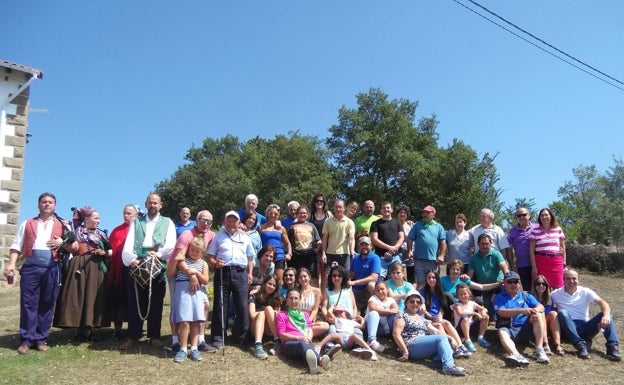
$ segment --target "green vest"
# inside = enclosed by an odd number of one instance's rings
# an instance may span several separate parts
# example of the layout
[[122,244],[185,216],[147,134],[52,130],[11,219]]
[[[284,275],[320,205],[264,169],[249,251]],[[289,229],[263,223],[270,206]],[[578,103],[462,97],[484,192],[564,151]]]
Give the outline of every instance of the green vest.
[[[139,258],[144,257],[149,249],[144,249],[143,246],[146,230],[146,224],[147,222],[146,217],[134,219],[135,230],[134,237],[134,252]],[[153,236],[154,245],[158,244],[161,248],[165,243],[169,222],[169,218],[160,215],[154,229]]]

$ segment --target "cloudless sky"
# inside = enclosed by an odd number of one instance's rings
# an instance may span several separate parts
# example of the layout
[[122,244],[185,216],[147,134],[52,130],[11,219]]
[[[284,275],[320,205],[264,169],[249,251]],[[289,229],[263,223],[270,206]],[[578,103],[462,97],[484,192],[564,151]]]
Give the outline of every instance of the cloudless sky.
[[[594,164],[604,173],[623,152],[624,93],[556,59],[499,28],[451,0],[343,1],[218,1],[36,0],[7,2],[3,7],[0,58],[41,69],[45,77],[31,86],[31,109],[49,109],[49,113],[30,113],[29,122],[30,142],[27,146],[20,221],[36,213],[37,196],[45,190],[57,194],[59,215],[69,218],[71,206],[89,205],[99,210],[103,228],[111,229],[122,222],[121,210],[125,203],[141,204],[157,182],[170,177],[192,145],[201,146],[204,139],[232,134],[245,141],[258,135],[267,139],[293,130],[325,138],[341,106],[356,107],[355,95],[377,86],[392,97],[419,101],[418,118],[437,115],[441,147],[458,137],[480,153],[498,153],[496,160],[504,204],[513,204],[515,198],[533,198],[540,208],[558,199],[557,189],[572,177],[573,167]],[[624,2],[616,0],[483,1],[479,3],[550,43],[618,79],[624,81]],[[476,10],[467,0],[457,0]],[[273,202],[260,202],[261,208]]]

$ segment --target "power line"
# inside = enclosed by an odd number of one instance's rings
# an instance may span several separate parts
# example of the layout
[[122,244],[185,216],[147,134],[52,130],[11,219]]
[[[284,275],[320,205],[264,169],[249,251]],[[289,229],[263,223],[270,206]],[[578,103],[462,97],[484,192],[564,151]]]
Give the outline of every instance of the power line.
[[[624,92],[624,88],[603,78],[548,50],[542,47],[495,21],[469,7],[457,0],[452,0],[452,1],[511,34],[528,43],[548,54],[597,79]],[[600,74],[624,86],[623,82],[605,73],[582,61],[572,56],[534,35],[502,17],[476,2],[472,0],[467,0],[471,3],[482,9],[522,32],[552,49],[579,63],[595,72]]]

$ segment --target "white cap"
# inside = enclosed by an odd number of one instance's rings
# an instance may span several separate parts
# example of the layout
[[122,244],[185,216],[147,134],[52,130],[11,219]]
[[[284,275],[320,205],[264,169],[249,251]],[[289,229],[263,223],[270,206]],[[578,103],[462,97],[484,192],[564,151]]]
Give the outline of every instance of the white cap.
[[227,219],[229,216],[233,216],[237,218],[237,220],[240,220],[239,214],[235,211],[232,210],[232,211],[227,212],[224,217],[225,218]]

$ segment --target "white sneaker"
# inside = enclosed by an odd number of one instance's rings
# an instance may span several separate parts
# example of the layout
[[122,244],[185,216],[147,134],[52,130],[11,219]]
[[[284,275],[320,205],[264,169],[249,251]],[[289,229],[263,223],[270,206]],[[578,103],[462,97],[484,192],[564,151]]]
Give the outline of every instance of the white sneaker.
[[330,370],[331,366],[331,358],[327,355],[323,355],[320,359],[320,366],[326,371]]
[[371,359],[373,354],[375,354],[372,350],[366,349],[359,347],[352,349],[352,350],[350,354],[363,359]]
[[309,369],[309,373],[314,375],[319,373],[318,366],[317,357],[313,350],[307,350],[305,356],[307,364]]
[[372,354],[370,358],[371,361],[377,361],[378,359],[378,357],[376,353],[374,352],[372,352]]
[[544,348],[542,347],[537,347],[535,350],[535,351],[534,355],[538,363],[542,363],[547,364],[549,363],[549,359],[545,352]]
[[373,340],[368,343],[369,345],[372,349],[373,350],[378,353],[383,353],[385,349],[385,346],[381,345],[377,340]]

